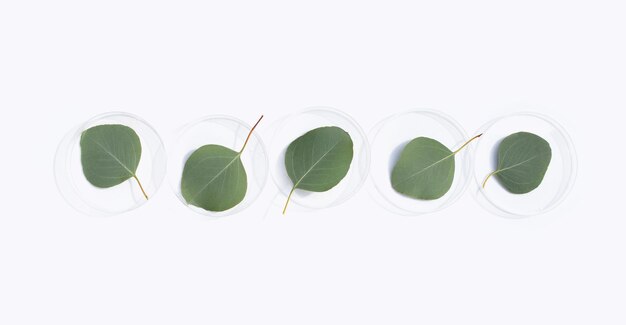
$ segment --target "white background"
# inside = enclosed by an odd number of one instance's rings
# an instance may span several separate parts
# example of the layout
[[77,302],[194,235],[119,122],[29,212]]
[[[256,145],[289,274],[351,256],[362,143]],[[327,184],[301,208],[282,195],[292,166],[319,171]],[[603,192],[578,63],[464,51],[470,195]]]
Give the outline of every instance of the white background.
[[[626,324],[626,220],[624,211],[624,119],[626,79],[625,9],[622,1],[379,1],[313,1],[305,4],[292,1],[170,1],[5,1],[0,2],[1,199],[0,226],[0,324],[575,324]],[[244,213],[214,222],[192,212],[178,201],[167,182],[148,204],[127,214],[109,218],[84,217],[69,207],[57,192],[51,167],[57,144],[70,128],[97,114],[118,108],[141,116],[153,124],[167,142],[179,126],[206,114],[229,114],[251,123],[263,112],[268,119],[259,127],[259,136],[269,135],[271,122],[292,111],[315,105],[335,106],[354,116],[365,130],[392,113],[418,107],[439,109],[455,117],[470,134],[493,117],[521,110],[534,110],[554,117],[569,130],[579,154],[579,178],[567,201],[550,213],[522,220],[509,220],[486,213],[468,193],[456,204],[441,213],[411,218],[392,215],[373,203],[365,190],[340,207],[314,212],[263,216],[270,202],[263,197]]]

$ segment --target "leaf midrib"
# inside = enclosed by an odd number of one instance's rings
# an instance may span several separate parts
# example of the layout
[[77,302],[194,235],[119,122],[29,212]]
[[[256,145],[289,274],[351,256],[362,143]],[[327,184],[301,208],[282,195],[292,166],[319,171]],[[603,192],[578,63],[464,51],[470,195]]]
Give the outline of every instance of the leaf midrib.
[[[298,186],[305,177],[313,170],[315,166],[321,162],[327,155],[329,153],[342,141],[338,141],[317,160],[298,180],[295,184],[293,188],[297,188]],[[292,169],[294,165],[295,166],[292,161]]]
[[[439,160],[419,171],[400,181],[401,182],[394,183],[394,185],[398,185],[403,183],[414,177],[415,177],[429,169],[442,162],[454,156],[455,154],[453,151],[452,153],[445,157]],[[433,148],[435,149],[442,150],[439,148]]]
[[190,201],[195,202],[195,200],[208,186],[212,184],[212,182],[216,179],[228,169],[236,160],[240,158],[241,154],[241,152],[237,153],[233,158],[233,159],[208,182],[192,197]]
[[129,172],[131,176],[135,176],[135,172],[132,171],[121,161],[111,152],[104,146],[100,143],[96,141],[92,141],[96,144],[105,152],[109,155],[122,166],[125,170]]
[[536,155],[532,157],[521,162],[515,164],[508,167],[503,168],[496,171],[496,173],[500,173],[507,170],[517,167],[535,159],[540,156],[538,155]]

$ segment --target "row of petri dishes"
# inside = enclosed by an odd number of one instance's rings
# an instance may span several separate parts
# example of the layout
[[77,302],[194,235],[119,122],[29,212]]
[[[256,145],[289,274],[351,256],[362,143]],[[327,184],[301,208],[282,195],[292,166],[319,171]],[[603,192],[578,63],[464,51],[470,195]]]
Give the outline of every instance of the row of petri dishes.
[[[390,174],[404,146],[412,139],[423,137],[435,139],[449,148],[457,148],[471,138],[453,118],[439,111],[431,110],[413,110],[389,116],[378,123],[366,134],[354,119],[342,111],[327,107],[316,107],[305,109],[270,123],[265,129],[271,132],[269,151],[257,132],[252,132],[241,160],[247,174],[247,188],[243,201],[226,211],[214,212],[188,204],[181,192],[181,180],[185,163],[193,151],[206,144],[217,144],[230,148],[240,148],[250,134],[251,125],[234,117],[218,115],[201,118],[180,128],[166,150],[161,138],[154,128],[140,117],[125,112],[109,112],[92,118],[69,131],[58,146],[54,169],[57,186],[62,196],[72,207],[85,214],[99,216],[117,215],[137,208],[147,202],[141,191],[153,194],[157,192],[167,174],[172,189],[181,202],[195,212],[213,217],[221,217],[236,214],[251,206],[262,192],[274,191],[278,203],[286,200],[294,186],[285,169],[285,153],[290,142],[316,127],[337,126],[349,134],[353,143],[353,156],[349,170],[343,179],[330,190],[322,192],[295,191],[289,201],[301,210],[313,210],[329,208],[345,202],[365,186],[371,199],[392,213],[403,215],[420,215],[440,211],[450,206],[469,190],[474,198],[489,212],[505,217],[520,218],[541,214],[553,209],[564,200],[574,184],[577,170],[577,158],[571,139],[563,127],[553,119],[539,113],[525,112],[498,117],[483,125],[475,134],[483,134],[479,139],[457,154],[453,182],[444,196],[434,200],[417,200],[397,192],[391,185]],[[133,129],[139,137],[143,151],[136,173],[142,180],[142,186],[130,181],[105,189],[95,187],[86,180],[81,164],[80,139],[84,131],[96,125],[122,124]],[[485,188],[481,184],[497,163],[496,150],[501,140],[508,135],[519,131],[530,132],[548,141],[552,151],[551,162],[540,186],[525,195],[512,194],[496,182]],[[273,188],[267,185],[270,176],[275,184]]]

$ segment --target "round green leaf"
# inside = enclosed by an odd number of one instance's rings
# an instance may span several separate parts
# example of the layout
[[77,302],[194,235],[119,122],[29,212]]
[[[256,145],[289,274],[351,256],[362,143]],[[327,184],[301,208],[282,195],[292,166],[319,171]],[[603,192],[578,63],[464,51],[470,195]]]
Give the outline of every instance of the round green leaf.
[[181,192],[187,203],[207,210],[216,212],[228,210],[240,203],[244,199],[247,189],[247,175],[240,158],[241,153],[219,145],[205,145],[194,151],[185,163],[181,183]]
[[432,200],[437,199],[445,195],[450,188],[454,179],[455,165],[455,161],[453,152],[436,140],[424,137],[419,137],[409,142],[404,148],[399,159],[392,170],[391,179],[392,187],[398,192],[412,198],[426,200]]
[[427,137],[419,137],[412,140],[404,147],[398,160],[394,166],[391,175],[391,184],[395,191],[406,196],[416,199],[425,200],[433,200],[438,199],[445,195],[450,189],[454,179],[455,167],[455,155],[471,142],[483,134],[474,137],[463,144],[460,148],[453,152],[444,145],[438,141]]
[[135,176],[138,165],[140,161],[142,149],[139,137],[132,128],[122,125],[99,125],[83,131],[80,141],[81,155],[81,161],[84,175],[89,182],[93,185],[100,188],[108,188],[119,184]]
[[498,162],[497,169],[488,176],[483,184],[484,187],[489,177],[495,175],[501,185],[508,191],[515,194],[524,194],[530,192],[538,187],[542,182],[551,160],[552,155],[551,148],[548,142],[542,138],[534,134],[526,132],[519,132],[510,135],[503,139],[498,148]]
[[288,175],[292,182],[293,186],[286,203],[283,213],[285,212],[290,198],[295,189],[317,192],[328,191],[339,183],[346,175],[349,170],[353,156],[353,143],[349,134],[341,128],[332,126],[313,129],[293,141],[288,147],[285,154],[285,167]]
[[218,212],[229,210],[244,200],[247,190],[247,177],[245,169],[241,160],[241,156],[254,130],[263,118],[262,115],[251,129],[240,151],[238,152],[220,145],[211,144],[203,146],[196,150],[190,155],[185,164],[181,181],[181,193],[187,203],[209,211]]

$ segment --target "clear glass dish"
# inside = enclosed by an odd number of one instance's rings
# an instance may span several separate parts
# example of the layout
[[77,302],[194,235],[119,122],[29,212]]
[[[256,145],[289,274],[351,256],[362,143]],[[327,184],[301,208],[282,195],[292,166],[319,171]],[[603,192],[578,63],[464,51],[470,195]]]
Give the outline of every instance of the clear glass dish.
[[83,174],[80,153],[80,139],[83,131],[94,126],[106,124],[121,124],[130,127],[138,134],[142,147],[142,155],[137,171],[137,175],[150,199],[159,189],[166,172],[167,159],[162,141],[157,132],[144,120],[132,114],[121,112],[108,112],[92,118],[68,132],[59,145],[55,154],[54,171],[56,183],[59,191],[66,201],[77,210],[85,214],[95,216],[112,216],[135,209],[147,202],[138,184],[132,179],[113,187],[105,189],[98,188],[90,184]]
[[323,209],[341,204],[358,192],[365,180],[369,169],[370,157],[369,146],[364,132],[354,119],[339,110],[326,107],[312,107],[288,116],[279,121],[275,124],[270,151],[272,173],[274,181],[283,197],[283,205],[293,185],[286,172],[284,161],[285,151],[291,142],[305,133],[316,128],[326,126],[337,126],[348,132],[353,142],[353,159],[350,169],[345,177],[338,185],[326,192],[312,192],[296,190],[292,196],[289,205],[289,210],[299,210],[304,211],[314,209]]
[[[521,218],[545,213],[557,207],[565,198],[574,185],[577,171],[577,159],[574,146],[568,134],[555,120],[540,114],[529,112],[523,112],[497,118],[484,125],[479,132],[485,133],[479,142],[474,148],[474,155],[475,159],[473,195],[478,202],[487,210],[497,215],[512,218]],[[544,179],[539,187],[527,194],[512,194],[505,190],[495,178],[488,181],[485,188],[481,187],[487,175],[496,169],[498,144],[504,138],[509,135],[521,131],[530,132],[539,135],[549,143],[552,151],[552,158]]]
[[169,180],[172,189],[181,202],[195,212],[204,215],[217,218],[231,215],[241,212],[251,205],[258,197],[266,183],[268,172],[268,159],[264,144],[255,129],[241,157],[247,176],[248,186],[245,198],[236,206],[228,210],[220,212],[210,211],[188,204],[182,195],[180,184],[185,163],[190,154],[200,147],[209,144],[218,144],[237,151],[241,149],[252,127],[241,120],[228,116],[216,115],[201,118],[188,124],[180,129],[176,140],[171,147]]
[[[416,110],[393,115],[380,122],[369,132],[372,155],[371,168],[368,185],[368,191],[374,200],[389,211],[401,215],[413,216],[436,212],[446,208],[459,199],[467,188],[468,180],[472,167],[471,151],[466,148],[460,151],[455,157],[455,176],[450,190],[442,197],[436,200],[418,200],[402,195],[394,190],[390,181],[391,172],[405,145],[414,138],[423,136],[437,140],[453,151],[457,149],[470,139],[460,125],[452,118],[440,112],[433,110]],[[476,144],[471,142],[470,147]]]

